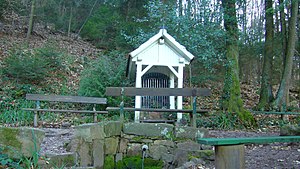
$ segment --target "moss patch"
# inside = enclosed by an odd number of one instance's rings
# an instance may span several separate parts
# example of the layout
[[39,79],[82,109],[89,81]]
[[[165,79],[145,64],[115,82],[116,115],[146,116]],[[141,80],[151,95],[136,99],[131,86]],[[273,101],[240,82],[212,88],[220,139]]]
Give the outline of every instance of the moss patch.
[[107,169],[114,169],[115,168],[115,164],[113,155],[109,155],[105,157],[104,164],[104,168]]
[[[17,150],[21,150],[22,144],[18,139],[18,136],[20,132],[20,130],[12,128],[8,128],[2,127],[0,129],[0,145],[3,145],[3,147],[12,147]],[[10,150],[6,148],[5,148],[3,152],[4,153],[6,153]]]
[[[122,161],[118,161],[116,164],[116,168],[119,169],[131,168],[132,169],[138,169],[142,168],[142,160],[141,156],[133,156],[131,157],[124,157]],[[144,169],[159,169],[163,168],[163,161],[154,160],[150,158],[145,158],[144,163]]]
[[213,157],[214,153],[214,151],[212,150],[199,150],[199,151],[191,153],[188,155],[188,159],[191,160],[194,158],[199,158],[200,160],[200,158],[205,160],[207,159],[211,159]]

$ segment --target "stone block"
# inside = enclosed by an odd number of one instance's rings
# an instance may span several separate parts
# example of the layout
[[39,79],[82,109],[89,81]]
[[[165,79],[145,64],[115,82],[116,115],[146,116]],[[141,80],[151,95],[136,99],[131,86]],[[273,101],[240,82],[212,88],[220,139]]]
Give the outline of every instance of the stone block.
[[129,141],[127,139],[121,138],[119,144],[118,152],[121,153],[126,153],[127,146]]
[[173,162],[174,167],[178,167],[183,165],[184,163],[188,161],[188,152],[185,150],[181,149],[177,149],[174,154],[175,154]]
[[164,153],[163,155],[162,153],[161,160],[162,160],[168,163],[172,163],[172,162],[174,159],[174,155],[169,153]]
[[117,153],[115,156],[115,162],[121,161],[123,158],[123,153]]
[[91,143],[85,142],[83,140],[79,143],[77,152],[79,157],[79,164],[81,167],[85,167],[92,166],[93,164],[91,148]]
[[121,135],[121,133],[123,125],[121,122],[117,121],[109,121],[111,122],[107,122],[103,123],[104,129],[104,131],[106,135],[106,137],[119,136]]
[[[4,151],[3,153],[7,154],[11,157],[16,158],[21,158],[21,154],[27,157],[31,157],[34,153],[39,151],[40,150],[40,146],[45,136],[45,132],[41,130],[33,128],[22,127],[20,128],[4,127],[0,127],[0,146],[4,147]],[[11,147],[9,148],[6,147]]]
[[119,138],[116,138],[112,137],[110,138],[106,138],[105,141],[105,154],[110,155],[116,154],[117,150],[119,146]]
[[[49,162],[50,160],[50,165],[53,165],[59,168],[60,167],[64,166],[65,167],[71,167],[76,165],[76,155],[73,153],[65,153],[61,154],[49,154],[45,156],[50,159]],[[50,166],[47,167],[51,168]]]
[[166,136],[170,133],[173,133],[173,125],[169,124],[160,124],[142,123],[128,123],[124,124],[123,132],[126,134],[130,134],[144,136],[151,136],[149,137],[156,136]]
[[177,126],[179,127],[175,127],[175,137],[178,138],[186,138],[195,140],[196,138],[200,138],[207,137],[208,135],[208,130],[203,128],[186,127],[185,127]]
[[131,143],[133,144],[128,144],[127,152],[127,156],[134,156],[141,155],[142,151],[141,152],[142,148],[141,150],[142,145],[137,143]]
[[105,157],[104,150],[104,141],[102,140],[93,140],[93,150],[92,148],[93,154],[93,164],[95,168],[97,168],[102,169],[104,166],[104,161]]
[[178,149],[182,149],[186,151],[197,151],[201,149],[201,145],[193,141],[183,141],[185,142],[181,142],[177,143],[177,145]]
[[103,125],[100,123],[96,124],[92,123],[93,124],[85,124],[75,127],[75,137],[83,138],[86,142],[92,142],[93,139],[103,139],[107,136],[105,134]]
[[162,156],[169,153],[168,148],[166,146],[160,145],[152,145],[152,147],[151,145],[149,149],[150,155],[149,153],[150,157],[151,157],[155,160],[159,160],[162,159]]
[[286,126],[282,126],[280,129],[280,135],[283,136],[292,136],[296,135],[300,136],[300,126],[290,125],[284,125]]
[[154,143],[154,145],[161,145],[169,147],[175,147],[175,145],[173,141],[169,140],[155,140]]

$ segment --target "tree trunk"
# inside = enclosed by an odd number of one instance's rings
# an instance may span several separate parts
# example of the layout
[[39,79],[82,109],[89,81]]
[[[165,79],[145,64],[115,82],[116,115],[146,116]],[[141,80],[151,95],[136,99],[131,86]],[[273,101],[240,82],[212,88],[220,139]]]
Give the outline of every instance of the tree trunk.
[[222,4],[224,11],[224,24],[226,32],[226,56],[227,62],[225,79],[223,91],[222,104],[222,108],[230,113],[237,113],[239,118],[244,125],[252,125],[254,121],[253,116],[243,108],[243,102],[241,98],[240,90],[238,58],[239,53],[238,52],[238,28],[236,14],[235,4],[235,0],[222,0]]
[[299,3],[298,0],[292,0],[291,10],[291,16],[289,20],[289,26],[287,46],[284,69],[283,74],[280,85],[280,87],[277,93],[276,99],[274,102],[274,106],[275,108],[279,108],[280,111],[285,111],[285,110],[287,103],[287,96],[289,92],[290,82],[292,69],[293,61],[293,57],[295,53],[295,44],[297,37],[296,26],[297,24],[298,6]]
[[30,37],[33,27],[33,20],[34,16],[35,4],[36,0],[32,0],[31,9],[30,15],[28,28],[27,33],[26,40],[28,44],[29,42]]
[[68,37],[70,37],[71,28],[72,20],[72,16],[73,8],[71,4],[70,10],[70,14],[68,28]]
[[273,6],[273,0],[265,0],[265,5],[266,25],[265,43],[264,52],[264,58],[261,83],[260,97],[258,105],[257,104],[257,109],[262,110],[269,109],[270,105],[274,98],[273,97],[271,82],[272,80],[272,67],[271,69],[273,54],[273,40],[274,32],[273,13],[273,9],[272,4]]

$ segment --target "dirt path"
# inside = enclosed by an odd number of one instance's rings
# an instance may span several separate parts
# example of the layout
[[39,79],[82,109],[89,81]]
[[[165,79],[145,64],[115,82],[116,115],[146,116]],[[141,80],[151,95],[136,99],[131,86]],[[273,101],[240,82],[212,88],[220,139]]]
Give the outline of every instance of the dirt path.
[[45,138],[41,146],[40,154],[42,155],[49,154],[60,154],[65,153],[67,152],[65,146],[68,142],[69,143],[74,135],[74,129],[70,128],[66,129],[48,128],[41,129],[45,131]]

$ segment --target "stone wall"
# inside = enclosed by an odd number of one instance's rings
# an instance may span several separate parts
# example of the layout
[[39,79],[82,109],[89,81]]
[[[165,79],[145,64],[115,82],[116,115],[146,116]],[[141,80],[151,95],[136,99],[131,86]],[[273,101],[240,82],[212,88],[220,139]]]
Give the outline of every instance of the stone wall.
[[1,148],[3,152],[1,153],[7,154],[12,158],[22,158],[23,154],[26,157],[31,157],[33,153],[36,153],[40,148],[41,143],[44,139],[45,135],[44,131],[38,129],[32,128],[23,127],[19,128],[5,127],[0,127],[0,148]]
[[68,146],[69,151],[76,153],[77,161],[77,165],[81,167],[85,167],[104,168],[105,164],[106,158],[112,159],[116,162],[127,156],[136,156],[142,154],[142,146],[146,144],[149,148],[146,152],[147,158],[152,158],[156,160],[163,160],[166,168],[174,168],[182,165],[193,157],[209,158],[212,153],[211,151],[204,150],[195,142],[195,138],[204,137],[209,133],[204,129],[188,127],[179,127],[168,124],[134,123],[129,123],[123,124],[119,122],[102,122],[104,123],[90,124],[86,124],[76,127],[75,132],[75,137]]

